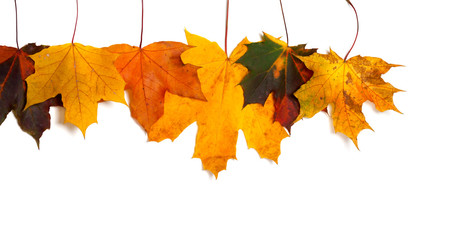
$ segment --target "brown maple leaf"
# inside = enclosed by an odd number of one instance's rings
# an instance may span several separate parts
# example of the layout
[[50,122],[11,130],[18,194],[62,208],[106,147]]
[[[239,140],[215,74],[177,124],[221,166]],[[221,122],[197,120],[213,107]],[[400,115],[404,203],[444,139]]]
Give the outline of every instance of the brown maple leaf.
[[61,106],[62,104],[59,96],[46,100],[45,102],[39,103],[23,111],[26,103],[26,85],[24,81],[28,76],[34,73],[34,64],[33,59],[29,58],[29,54],[33,54],[40,51],[47,46],[37,46],[34,44],[29,44],[20,49],[10,47],[0,46],[0,124],[4,121],[8,113],[12,111],[16,117],[19,125],[23,131],[25,131],[35,139],[39,148],[39,140],[45,130],[50,128],[50,119],[49,110],[50,106]]

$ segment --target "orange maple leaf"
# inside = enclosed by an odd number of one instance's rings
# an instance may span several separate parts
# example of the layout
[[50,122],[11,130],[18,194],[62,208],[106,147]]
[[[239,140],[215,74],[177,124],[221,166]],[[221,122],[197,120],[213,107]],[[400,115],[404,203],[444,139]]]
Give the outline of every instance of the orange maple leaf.
[[343,133],[353,141],[358,149],[357,138],[360,131],[364,129],[372,129],[366,121],[362,111],[362,104],[368,100],[374,103],[377,110],[382,111],[389,110],[393,110],[400,113],[393,103],[393,94],[397,92],[401,91],[382,79],[381,75],[386,73],[392,67],[396,67],[401,65],[389,64],[379,58],[356,56],[345,61],[334,52],[331,49],[329,54],[322,54],[314,53],[313,55],[305,57],[299,57],[305,64],[310,69],[314,72],[312,78],[295,93],[300,103],[300,117],[312,117],[318,112],[322,110],[330,104],[333,108],[331,114],[335,131]]
[[249,43],[247,39],[243,40],[233,51],[229,59],[223,50],[215,43],[186,31],[187,40],[190,46],[196,46],[184,52],[181,56],[183,62],[199,66],[198,75],[202,86],[202,90],[207,100],[206,102],[180,97],[170,93],[166,93],[165,114],[153,125],[149,134],[149,140],[160,141],[169,138],[173,140],[188,126],[197,121],[198,129],[195,150],[193,157],[201,159],[205,169],[210,170],[217,178],[219,171],[226,169],[228,159],[236,159],[236,145],[238,137],[238,130],[242,129],[245,135],[248,147],[256,149],[261,157],[271,159],[276,162],[280,152],[280,143],[282,139],[288,136],[286,130],[277,122],[273,120],[273,114],[275,110],[273,96],[269,97],[263,106],[259,104],[250,104],[243,109],[243,92],[239,83],[248,72],[246,68],[235,62],[248,50],[244,44]]
[[201,90],[200,83],[197,77],[197,67],[190,64],[184,64],[181,60],[179,55],[191,47],[187,45],[177,42],[157,42],[142,48],[132,46],[125,44],[120,44],[111,46],[105,49],[111,52],[121,54],[115,62],[115,66],[126,82],[126,87],[130,92],[130,107],[132,115],[141,125],[148,132],[151,126],[162,116],[164,111],[165,93],[169,92],[177,95],[202,100],[206,100]]

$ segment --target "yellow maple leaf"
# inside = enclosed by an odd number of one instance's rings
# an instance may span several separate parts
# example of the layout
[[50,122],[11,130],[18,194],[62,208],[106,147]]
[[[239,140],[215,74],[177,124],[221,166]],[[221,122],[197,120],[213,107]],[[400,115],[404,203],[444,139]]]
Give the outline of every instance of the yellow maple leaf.
[[27,92],[27,102],[25,109],[32,105],[42,102],[59,94],[62,95],[63,104],[66,110],[65,115],[65,122],[69,122],[75,125],[81,130],[84,136],[88,126],[97,122],[97,112],[98,102],[102,100],[119,102],[125,104],[124,93],[125,82],[114,66],[114,62],[118,55],[101,49],[83,45],[78,43],[73,43],[50,47],[31,56],[35,63],[35,73],[28,77],[26,81],[28,85]]
[[182,53],[181,57],[184,63],[202,67],[197,71],[201,84],[202,90],[207,100],[206,102],[177,96],[167,92],[165,98],[165,104],[164,115],[152,127],[149,134],[149,140],[160,141],[168,138],[174,140],[187,126],[197,121],[198,129],[195,150],[193,157],[201,159],[205,169],[209,170],[217,177],[220,171],[225,169],[228,159],[236,159],[236,145],[238,137],[238,130],[242,129],[246,138],[248,147],[256,149],[260,156],[277,162],[277,158],[280,154],[280,141],[289,135],[278,122],[274,122],[273,117],[274,108],[272,95],[268,98],[264,106],[257,104],[248,105],[243,110],[243,92],[239,83],[247,73],[247,69],[240,64],[235,63],[247,50],[245,44],[250,43],[246,38],[234,49],[229,59],[217,44],[199,36],[186,32],[188,44],[194,47]]
[[331,104],[333,108],[331,114],[335,131],[343,133],[353,141],[358,149],[357,138],[360,131],[364,129],[371,129],[362,112],[362,104],[368,100],[374,103],[377,110],[382,111],[389,110],[393,110],[400,113],[393,103],[393,94],[397,92],[401,91],[382,79],[381,75],[386,73],[392,67],[396,67],[401,65],[389,64],[379,58],[356,56],[345,61],[334,52],[331,49],[329,54],[321,54],[315,53],[306,57],[298,57],[305,62],[305,65],[314,72],[312,78],[298,90],[295,94],[300,103],[300,117],[311,117]]

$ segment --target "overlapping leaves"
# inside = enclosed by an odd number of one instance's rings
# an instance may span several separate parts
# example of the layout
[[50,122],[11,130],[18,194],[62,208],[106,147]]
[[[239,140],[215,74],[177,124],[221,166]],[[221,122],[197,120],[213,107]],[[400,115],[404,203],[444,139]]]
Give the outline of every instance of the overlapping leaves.
[[280,123],[289,130],[298,116],[300,111],[300,106],[298,101],[293,94],[302,85],[310,79],[313,73],[312,71],[305,67],[304,63],[297,56],[308,56],[316,52],[316,49],[306,49],[304,44],[293,47],[289,47],[286,43],[269,35],[264,32],[263,41],[254,43],[247,44],[248,50],[237,62],[242,64],[250,71],[240,84],[243,88],[244,94],[244,106],[255,103],[264,104],[269,95],[273,92],[275,109],[274,120]]
[[164,111],[165,93],[168,92],[184,97],[188,97],[200,100],[206,100],[201,90],[199,81],[197,77],[197,67],[190,64],[184,64],[179,55],[190,48],[188,45],[177,42],[157,42],[149,45],[143,48],[135,47],[125,44],[114,45],[108,48],[108,51],[119,54],[119,56],[115,62],[115,66],[126,82],[126,87],[130,92],[130,107],[132,116],[136,119],[144,129],[148,132],[153,124],[163,115]]
[[387,63],[380,58],[356,56],[345,61],[331,50],[329,54],[318,54],[315,49],[306,49],[304,45],[290,47],[282,41],[265,33],[261,42],[252,43],[245,39],[234,49],[230,57],[215,43],[186,31],[188,45],[176,42],[157,42],[142,48],[121,44],[101,49],[74,43],[46,48],[30,44],[21,49],[0,46],[0,125],[10,111],[14,112],[20,126],[38,142],[42,134],[50,125],[49,106],[62,106],[66,108],[65,121],[75,124],[84,134],[88,126],[97,121],[97,106],[100,101],[113,101],[124,103],[124,86],[129,92],[131,114],[145,130],[152,141],[175,140],[188,125],[197,122],[198,129],[193,157],[200,158],[204,167],[215,175],[226,168],[228,159],[236,159],[236,147],[239,129],[243,131],[248,147],[255,149],[261,157],[277,161],[280,154],[280,142],[286,137],[294,122],[304,117],[311,117],[331,105],[331,116],[335,130],[348,136],[358,148],[357,135],[364,129],[371,129],[361,110],[364,101],[371,101],[379,111],[392,110],[399,112],[393,102],[393,94],[400,91],[382,79],[382,75],[397,65]]
[[26,79],[28,86],[27,103],[25,108],[44,101],[61,93],[63,104],[66,110],[65,115],[65,122],[69,122],[75,125],[81,130],[84,136],[88,126],[97,122],[97,109],[99,101],[113,101],[125,104],[124,93],[124,87],[125,83],[114,66],[114,62],[118,55],[101,49],[83,45],[78,43],[71,43],[62,45],[49,47],[31,56],[35,63],[36,72]]
[[39,147],[39,140],[45,130],[50,128],[50,119],[49,110],[50,106],[58,106],[62,104],[59,96],[54,96],[46,100],[36,104],[24,110],[26,103],[26,84],[24,81],[28,76],[34,73],[34,62],[29,56],[47,47],[45,46],[37,46],[34,44],[29,44],[20,49],[10,47],[0,46],[0,125],[4,121],[8,113],[12,111],[16,117],[19,125],[21,129],[31,135],[36,141]]
[[201,82],[203,92],[207,100],[206,102],[182,97],[167,93],[165,104],[165,114],[153,125],[149,136],[150,140],[160,141],[167,138],[174,140],[185,128],[194,122],[197,122],[198,128],[195,150],[193,157],[201,159],[205,169],[209,170],[217,176],[220,171],[225,169],[228,159],[236,159],[236,145],[238,137],[238,130],[242,129],[246,137],[248,147],[256,149],[260,156],[276,161],[280,153],[280,141],[288,135],[281,125],[273,120],[274,105],[272,96],[267,99],[264,105],[249,105],[243,109],[243,89],[238,85],[242,79],[248,72],[246,68],[236,62],[247,50],[245,44],[249,43],[246,38],[235,48],[229,58],[218,45],[203,38],[186,32],[188,44],[195,47],[184,52],[181,57],[184,63],[201,67],[198,71],[198,75]]

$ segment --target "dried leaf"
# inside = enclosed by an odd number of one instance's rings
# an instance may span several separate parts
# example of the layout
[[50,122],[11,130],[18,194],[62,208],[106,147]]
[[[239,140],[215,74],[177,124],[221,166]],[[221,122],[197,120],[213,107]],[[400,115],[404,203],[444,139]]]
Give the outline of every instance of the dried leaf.
[[351,139],[358,148],[357,141],[357,137],[360,131],[364,129],[372,129],[366,121],[362,111],[362,104],[368,100],[374,103],[377,110],[381,111],[390,110],[399,111],[395,106],[393,102],[393,94],[397,92],[401,91],[382,79],[381,75],[386,73],[392,67],[396,67],[401,65],[389,64],[379,58],[356,56],[345,61],[334,52],[331,49],[329,54],[320,54],[316,53],[310,56],[299,58],[305,62],[306,66],[314,72],[311,80],[301,87],[294,95],[300,100],[301,110],[300,117],[311,117],[331,104],[333,108],[331,114],[335,131],[343,133]]
[[49,110],[50,106],[61,106],[60,96],[55,97],[44,102],[35,105],[23,111],[26,101],[26,86],[24,79],[34,72],[34,64],[33,60],[29,58],[29,54],[33,54],[42,50],[46,46],[37,46],[34,44],[28,44],[19,50],[11,47],[0,46],[0,124],[4,121],[8,113],[12,110],[16,118],[21,129],[31,135],[36,141],[39,148],[39,140],[45,130],[50,128],[50,119]]

